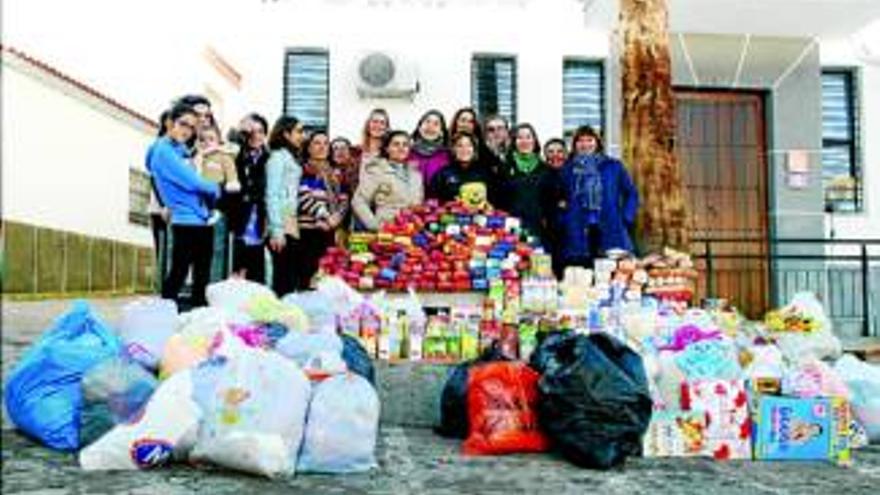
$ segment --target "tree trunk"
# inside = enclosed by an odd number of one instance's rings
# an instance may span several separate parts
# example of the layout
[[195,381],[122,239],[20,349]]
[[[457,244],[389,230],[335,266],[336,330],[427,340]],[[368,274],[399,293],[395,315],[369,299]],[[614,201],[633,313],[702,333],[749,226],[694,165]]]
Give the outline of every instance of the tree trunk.
[[668,246],[689,251],[689,227],[680,166],[675,151],[675,104],[672,90],[668,27],[667,0],[620,0],[620,31],[622,35],[621,65],[622,79],[622,157],[638,188],[641,201],[636,231],[640,237],[637,241],[643,253],[656,251]]

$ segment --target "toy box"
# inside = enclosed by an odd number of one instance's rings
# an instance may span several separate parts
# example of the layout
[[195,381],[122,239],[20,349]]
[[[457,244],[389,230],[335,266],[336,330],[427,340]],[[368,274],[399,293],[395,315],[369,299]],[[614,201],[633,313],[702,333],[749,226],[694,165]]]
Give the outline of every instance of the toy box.
[[754,428],[755,458],[765,460],[826,460],[837,464],[846,465],[851,462],[850,441],[850,407],[843,398],[797,398],[766,396],[761,396]]

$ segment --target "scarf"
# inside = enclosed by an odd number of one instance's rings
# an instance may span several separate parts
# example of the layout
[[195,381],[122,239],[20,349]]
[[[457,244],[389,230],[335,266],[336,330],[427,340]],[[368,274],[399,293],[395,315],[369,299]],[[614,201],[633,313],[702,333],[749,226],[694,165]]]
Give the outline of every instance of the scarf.
[[513,153],[514,162],[517,171],[523,174],[528,175],[532,173],[539,165],[539,158],[537,154],[533,153],[522,153],[517,151]]
[[414,141],[412,147],[419,155],[426,157],[433,155],[444,146],[442,137],[432,140],[428,140],[419,135],[418,135]]
[[599,168],[601,157],[595,154],[577,155],[574,160],[573,168],[574,176],[574,194],[577,205],[588,211],[598,212],[601,210],[602,192],[602,183]]

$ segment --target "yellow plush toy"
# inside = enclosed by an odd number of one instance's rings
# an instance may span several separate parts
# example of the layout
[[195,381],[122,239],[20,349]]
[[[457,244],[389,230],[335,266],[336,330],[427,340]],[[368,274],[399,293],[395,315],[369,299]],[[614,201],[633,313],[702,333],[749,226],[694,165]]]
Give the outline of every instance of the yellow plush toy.
[[459,196],[460,201],[468,208],[476,210],[487,210],[491,208],[487,198],[487,189],[485,184],[480,182],[465,183],[460,187]]

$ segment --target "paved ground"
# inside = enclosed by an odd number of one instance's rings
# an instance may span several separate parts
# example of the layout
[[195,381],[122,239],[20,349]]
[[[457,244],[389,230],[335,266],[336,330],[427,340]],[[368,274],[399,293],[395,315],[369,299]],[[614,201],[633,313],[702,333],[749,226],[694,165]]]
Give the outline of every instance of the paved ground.
[[[201,492],[215,494],[253,492],[270,493],[295,491],[312,494],[334,493],[347,494],[372,493],[418,494],[429,493],[603,493],[637,494],[642,493],[738,494],[877,493],[880,486],[880,445],[856,452],[854,466],[846,469],[819,463],[773,463],[737,462],[719,463],[702,459],[632,459],[625,468],[607,472],[581,470],[551,455],[524,455],[488,458],[468,458],[460,456],[458,442],[441,439],[426,429],[383,425],[378,452],[380,469],[367,475],[330,476],[299,476],[291,480],[270,481],[228,472],[182,466],[154,472],[86,473],[79,469],[74,456],[54,452],[36,445],[13,430],[4,414],[2,432],[2,493],[81,493],[85,494],[120,493],[167,494]],[[68,301],[48,301],[37,303],[7,303],[3,304],[2,351],[4,376],[26,347],[54,317],[66,308]],[[116,322],[123,299],[96,301],[96,306],[109,322]]]

